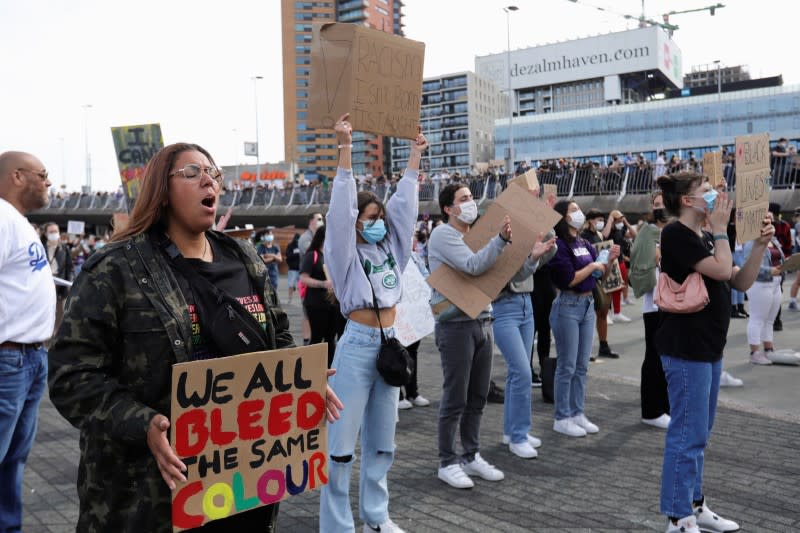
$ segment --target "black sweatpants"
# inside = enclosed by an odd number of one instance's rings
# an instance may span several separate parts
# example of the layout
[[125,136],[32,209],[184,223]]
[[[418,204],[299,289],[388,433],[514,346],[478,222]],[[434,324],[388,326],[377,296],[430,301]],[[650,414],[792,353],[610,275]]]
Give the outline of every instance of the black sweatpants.
[[655,346],[655,335],[662,319],[661,313],[657,311],[643,314],[643,318],[645,330],[645,352],[644,359],[641,369],[641,410],[643,419],[654,419],[670,412],[667,384],[660,357]]
[[[534,323],[537,342],[536,347],[540,368],[543,360],[549,357],[550,353],[551,339],[551,334],[549,317],[553,302],[556,296],[556,290],[550,277],[550,268],[545,265],[537,270],[534,274],[534,289],[531,295],[534,313]],[[531,353],[531,368],[533,368],[533,359]]]
[[336,346],[336,339],[343,334],[346,321],[339,310],[338,306],[314,307],[304,306],[308,317],[311,330],[311,335],[310,344],[315,344],[323,342],[327,342],[328,356],[328,368],[330,368],[334,357]]

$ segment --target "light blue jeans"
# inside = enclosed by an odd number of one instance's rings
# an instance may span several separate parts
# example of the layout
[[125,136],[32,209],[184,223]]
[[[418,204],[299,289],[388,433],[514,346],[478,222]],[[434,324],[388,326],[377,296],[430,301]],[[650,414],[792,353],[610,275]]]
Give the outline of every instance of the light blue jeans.
[[22,494],[23,470],[36,434],[38,408],[41,397],[47,384],[47,350],[42,346],[27,345],[21,349],[0,348],[0,532],[21,532],[22,518]]
[[530,355],[532,351],[534,328],[532,303],[529,293],[520,293],[504,297],[492,302],[494,320],[493,327],[495,342],[505,358],[507,369],[504,408],[504,435],[509,435],[512,443],[526,442],[531,425],[531,380]]
[[550,316],[551,327],[555,341],[557,356],[556,370],[554,384],[555,419],[560,420],[584,413],[585,387],[595,325],[594,301],[591,295],[582,296],[574,293],[566,293],[562,291],[554,301]]
[[[744,304],[745,298],[745,292],[741,291],[731,288],[731,305],[735,305]],[[745,264],[744,250],[733,251],[733,261],[735,265],[741,268]]]
[[660,507],[662,513],[670,517],[681,518],[693,514],[692,502],[703,500],[702,486],[704,463],[704,451],[709,439],[716,412],[722,364],[721,360],[713,363],[693,361],[662,355],[661,360],[668,386],[668,390],[671,420],[666,434],[661,486]]
[[[322,488],[320,498],[320,532],[325,533],[354,532],[354,525],[349,496],[350,477],[354,460],[356,440],[361,430],[361,462],[359,486],[359,514],[362,521],[372,524],[383,523],[388,517],[388,501],[387,474],[393,462],[395,447],[395,421],[400,388],[388,385],[377,372],[376,359],[381,343],[380,330],[348,320],[343,336],[338,340],[332,367],[337,373],[328,380],[330,385],[344,405],[340,419],[327,426],[329,483]],[[389,337],[394,337],[394,329],[388,328],[383,331]]]

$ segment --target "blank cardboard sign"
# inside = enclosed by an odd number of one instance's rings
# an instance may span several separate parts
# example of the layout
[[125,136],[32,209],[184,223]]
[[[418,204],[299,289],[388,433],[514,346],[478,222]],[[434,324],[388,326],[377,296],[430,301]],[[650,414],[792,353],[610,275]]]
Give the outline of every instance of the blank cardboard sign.
[[512,230],[512,243],[507,246],[492,268],[480,276],[473,276],[457,271],[446,265],[439,266],[428,278],[428,283],[470,317],[475,318],[501,291],[522,266],[525,260],[530,253],[540,233],[544,235],[560,220],[561,215],[549,208],[546,204],[518,185],[512,183],[492,204],[464,238],[465,242],[473,252],[477,252],[499,233],[505,215],[510,215]]
[[312,128],[332,129],[338,118],[348,112],[354,130],[409,139],[416,139],[420,115],[424,51],[425,47],[423,43],[359,25],[344,23],[312,24],[312,35],[308,124]]

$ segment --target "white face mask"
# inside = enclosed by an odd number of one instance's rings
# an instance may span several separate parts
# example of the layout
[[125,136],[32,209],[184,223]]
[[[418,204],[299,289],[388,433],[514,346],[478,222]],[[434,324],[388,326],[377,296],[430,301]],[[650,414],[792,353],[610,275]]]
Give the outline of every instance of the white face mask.
[[579,208],[577,211],[568,214],[570,219],[568,222],[569,225],[576,229],[580,229],[585,222],[585,215]]
[[48,241],[52,243],[53,242],[57,242],[61,239],[59,233],[48,233],[47,236]]
[[615,228],[618,230],[620,230],[624,228],[624,223],[615,223]]
[[595,225],[597,231],[601,231],[604,229],[605,225],[604,221],[600,221],[599,223],[598,221]]
[[461,221],[467,224],[471,224],[477,219],[478,209],[476,204],[474,200],[470,200],[459,205],[461,213],[456,217]]

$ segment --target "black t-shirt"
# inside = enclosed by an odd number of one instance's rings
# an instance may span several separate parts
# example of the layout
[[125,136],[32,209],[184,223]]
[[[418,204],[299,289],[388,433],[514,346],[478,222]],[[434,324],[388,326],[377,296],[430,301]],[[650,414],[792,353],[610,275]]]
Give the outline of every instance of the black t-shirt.
[[286,261],[288,269],[291,270],[299,271],[301,259],[299,247],[297,240],[293,240],[287,247],[286,254]]
[[[663,312],[663,321],[655,336],[655,343],[658,354],[671,356],[694,361],[713,362],[720,360],[725,346],[730,320],[730,289],[727,282],[715,280],[702,276],[711,302],[703,309],[695,313],[679,314]],[[702,238],[680,222],[676,221],[664,227],[661,234],[661,272],[665,273],[677,283],[683,283],[688,275],[694,272],[694,266],[700,261],[714,254],[714,241],[710,233],[703,232]]]
[[[300,273],[306,273],[313,279],[322,281],[326,280],[323,268],[324,260],[322,252],[315,252],[313,249],[306,252],[301,265]],[[303,302],[304,306],[311,308],[327,308],[333,305],[328,299],[328,291],[324,288],[316,288],[308,287],[306,290],[306,295]]]
[[[266,313],[262,299],[250,277],[242,260],[235,251],[216,243],[213,239],[209,239],[214,258],[213,262],[206,262],[199,259],[187,259],[191,266],[203,277],[222,291],[233,297],[266,329]],[[173,265],[173,269],[188,305],[189,314],[192,322],[192,352],[189,360],[211,359],[219,356],[218,348],[203,334],[199,316],[204,312],[196,306],[193,294],[193,287]]]
[[590,229],[586,229],[580,233],[580,236],[591,244],[597,244],[605,241],[601,237],[600,232],[595,231]]

